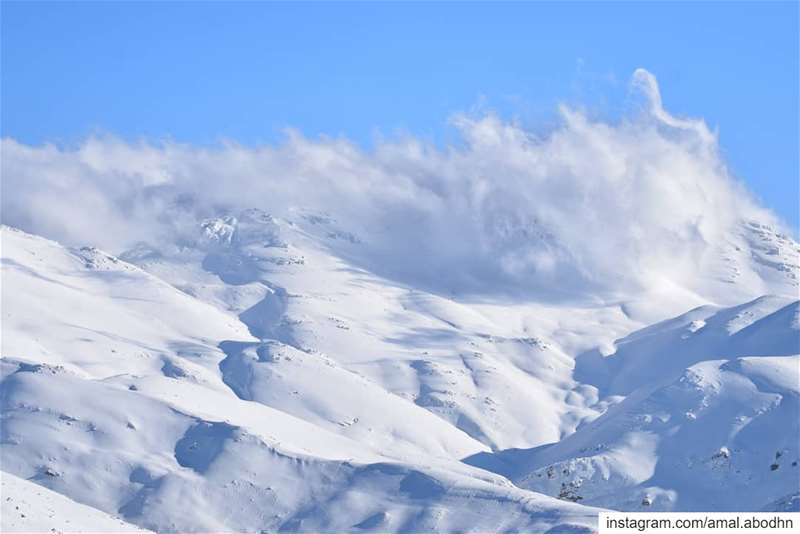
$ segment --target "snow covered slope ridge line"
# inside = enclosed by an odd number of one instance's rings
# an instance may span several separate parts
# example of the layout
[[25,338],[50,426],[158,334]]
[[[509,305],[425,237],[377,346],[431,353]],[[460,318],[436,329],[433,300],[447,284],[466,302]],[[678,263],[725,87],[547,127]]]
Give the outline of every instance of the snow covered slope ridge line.
[[289,220],[294,209],[310,209],[314,221],[339,221],[329,248],[352,264],[399,282],[445,294],[453,292],[487,298],[515,295],[549,301],[615,299],[659,285],[674,285],[727,305],[777,290],[797,291],[797,246],[771,214],[758,206],[728,172],[713,132],[700,120],[673,117],[663,108],[654,76],[640,69],[634,76],[633,89],[645,102],[616,123],[598,122],[575,110],[563,108],[561,125],[536,133],[493,116],[457,116],[452,122],[462,138],[451,147],[437,148],[412,137],[378,143],[375,149],[366,152],[345,139],[309,139],[292,132],[282,144],[249,148],[232,143],[206,149],[175,143],[129,143],[112,137],[90,138],[77,147],[27,146],[9,138],[2,141],[2,222],[73,245],[93,244],[118,255],[143,241],[159,250],[191,244],[201,220],[232,215],[256,205],[276,217]]
[[[342,531],[370,529],[379,531],[462,530],[472,526],[489,532],[507,527],[541,532],[557,525],[591,527],[596,511],[514,487],[507,479],[464,464],[459,459],[488,448],[414,403],[314,350],[303,351],[274,340],[254,341],[234,316],[209,306],[123,261],[95,250],[68,250],[53,242],[6,227],[2,229],[3,335],[2,381],[0,387],[3,470],[137,525],[160,532],[213,531]],[[249,382],[252,395],[238,394],[226,383],[243,377],[227,365],[262,366]],[[231,357],[249,358],[253,361],[223,364]],[[261,383],[281,393],[271,398]]]
[[617,342],[614,354],[601,354],[597,349],[578,357],[575,373],[577,379],[597,386],[607,394],[629,394],[639,388],[678,376],[685,368],[701,361],[723,357],[730,358],[740,356],[790,356],[800,353],[800,315],[800,302],[787,297],[763,296],[741,305],[729,308],[710,306],[700,307],[680,316],[636,332]]

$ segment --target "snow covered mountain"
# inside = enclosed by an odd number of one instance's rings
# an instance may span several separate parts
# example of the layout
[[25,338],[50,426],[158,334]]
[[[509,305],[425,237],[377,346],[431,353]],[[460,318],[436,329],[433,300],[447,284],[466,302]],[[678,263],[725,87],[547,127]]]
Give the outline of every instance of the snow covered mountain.
[[158,531],[501,530],[511,528],[544,531],[557,525],[593,529],[596,506],[618,509],[758,510],[798,492],[798,302],[791,297],[796,290],[796,244],[758,226],[773,263],[755,262],[748,276],[772,276],[785,296],[767,296],[733,307],[706,305],[649,327],[643,319],[672,312],[670,299],[599,304],[494,302],[436,294],[376,275],[332,252],[343,240],[355,249],[360,239],[321,215],[300,212],[293,220],[277,219],[256,209],[199,223],[195,242],[167,251],[141,245],[115,257],[93,248],[71,249],[12,228],[2,228],[3,294],[2,471],[34,482],[132,524]]
[[616,124],[594,123],[579,113],[564,109],[564,125],[542,137],[492,117],[458,120],[464,145],[440,151],[411,139],[382,144],[369,154],[342,140],[311,141],[294,134],[282,147],[211,149],[91,139],[75,150],[2,141],[2,331],[0,447],[4,531],[148,529],[159,532],[454,532],[583,532],[595,530],[598,510],[796,510],[800,499],[800,450],[800,245],[728,175],[714,136],[702,121],[672,117],[662,109],[657,87],[650,73],[638,70],[634,79],[650,99],[643,116]]
[[[390,389],[348,351],[341,353],[342,362],[291,339],[295,320],[280,309],[282,292],[275,287],[232,285],[233,302],[261,293],[245,319],[254,332],[275,332],[275,340],[258,340],[234,316],[201,301],[134,266],[94,249],[65,249],[56,243],[3,227],[3,304],[2,471],[39,483],[78,502],[157,531],[357,530],[361,528],[384,530],[544,528],[559,524],[592,525],[593,510],[514,487],[507,479],[463,463],[459,460],[489,448],[407,396],[401,387]],[[325,318],[317,335],[346,332],[344,321]],[[223,282],[216,287],[199,279],[197,287],[217,296],[225,294]],[[415,360],[408,362],[405,381],[412,384]]]

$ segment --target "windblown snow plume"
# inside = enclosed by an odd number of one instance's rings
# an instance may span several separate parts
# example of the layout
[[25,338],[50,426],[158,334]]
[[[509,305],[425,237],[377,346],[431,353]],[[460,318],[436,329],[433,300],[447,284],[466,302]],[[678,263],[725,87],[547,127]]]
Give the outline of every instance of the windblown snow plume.
[[329,215],[361,243],[339,251],[355,262],[396,278],[439,287],[445,277],[450,290],[479,293],[490,287],[496,292],[546,289],[554,298],[578,294],[611,295],[666,280],[681,283],[707,270],[709,252],[746,220],[776,225],[772,215],[757,206],[725,168],[715,136],[701,120],[676,118],[664,110],[654,76],[639,68],[631,84],[646,97],[649,107],[614,124],[593,121],[577,110],[561,108],[562,124],[545,135],[535,135],[494,115],[454,118],[464,142],[440,150],[411,137],[383,143],[367,153],[345,139],[310,140],[293,131],[281,146],[246,147],[232,144],[205,149],[172,142],[126,142],[112,137],[90,138],[78,147],[27,146],[10,139],[2,140],[3,222],[71,244],[93,244],[118,253],[141,241],[160,247],[195,239],[200,220],[256,205],[279,218],[295,208]]

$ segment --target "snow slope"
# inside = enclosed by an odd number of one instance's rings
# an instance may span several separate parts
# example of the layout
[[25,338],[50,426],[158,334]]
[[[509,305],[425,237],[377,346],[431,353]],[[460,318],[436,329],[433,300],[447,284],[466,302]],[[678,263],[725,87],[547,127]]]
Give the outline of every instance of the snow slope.
[[603,416],[557,444],[530,453],[520,464],[525,465],[514,478],[516,485],[598,506],[627,510],[758,511],[797,492],[800,479],[798,440],[800,433],[800,356],[762,356],[703,361],[684,370],[679,377],[660,387],[637,390]]
[[3,471],[0,475],[0,531],[11,533],[55,532],[59,533],[68,532],[76,533],[91,532],[117,533],[128,532],[147,532],[135,526],[110,516],[98,510],[75,502],[40,485],[19,478]]
[[623,510],[761,510],[795,495],[800,484],[798,440],[800,429],[800,330],[798,323],[798,302],[785,297],[762,297],[732,308],[705,306],[633,333],[617,342],[611,355],[592,350],[578,357],[575,376],[596,386],[605,395],[624,399],[598,418],[557,443],[544,447],[493,456],[479,455],[470,462],[506,473],[517,485],[578,502]]
[[185,294],[138,268],[97,251],[72,250],[10,228],[3,228],[3,294],[2,469],[137,525],[159,531],[360,530],[443,530],[519,528],[543,531],[555,525],[592,526],[594,511],[514,487],[507,479],[460,462],[462,457],[488,450],[484,444],[411,401],[313,351],[303,351],[277,340],[256,341],[235,317]]
[[161,532],[212,531],[546,531],[556,526],[577,531],[595,528],[596,507],[624,509],[727,510],[790,507],[798,488],[798,329],[795,243],[766,227],[747,225],[732,239],[739,277],[709,269],[701,289],[667,283],[633,293],[559,300],[464,294],[370,271],[363,247],[375,235],[359,234],[326,215],[297,209],[290,218],[276,218],[256,208],[199,221],[194,235],[177,245],[139,244],[117,257],[92,248],[71,249],[9,227],[2,228],[2,470],[136,525]]

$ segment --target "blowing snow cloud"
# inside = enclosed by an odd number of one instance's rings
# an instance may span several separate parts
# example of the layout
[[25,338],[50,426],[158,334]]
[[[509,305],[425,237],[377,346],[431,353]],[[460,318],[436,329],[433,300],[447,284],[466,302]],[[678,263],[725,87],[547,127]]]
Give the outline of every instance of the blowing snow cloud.
[[233,143],[206,149],[173,142],[127,142],[114,137],[90,138],[77,147],[27,146],[9,138],[2,141],[2,222],[70,244],[95,244],[117,254],[142,241],[161,248],[196,238],[201,220],[255,206],[283,218],[295,207],[327,214],[363,240],[358,250],[341,250],[373,269],[427,283],[442,280],[467,291],[481,287],[611,291],[645,284],[654,277],[685,279],[703,268],[705,255],[743,219],[777,224],[772,215],[756,205],[729,173],[721,157],[716,137],[701,120],[676,118],[663,109],[655,77],[641,68],[633,75],[633,86],[647,98],[647,109],[614,123],[596,122],[577,110],[562,107],[560,125],[541,136],[491,114],[479,117],[461,115],[453,119],[463,143],[439,149],[411,137],[384,142],[368,152],[341,138],[313,140],[293,132],[278,146],[243,147]]

